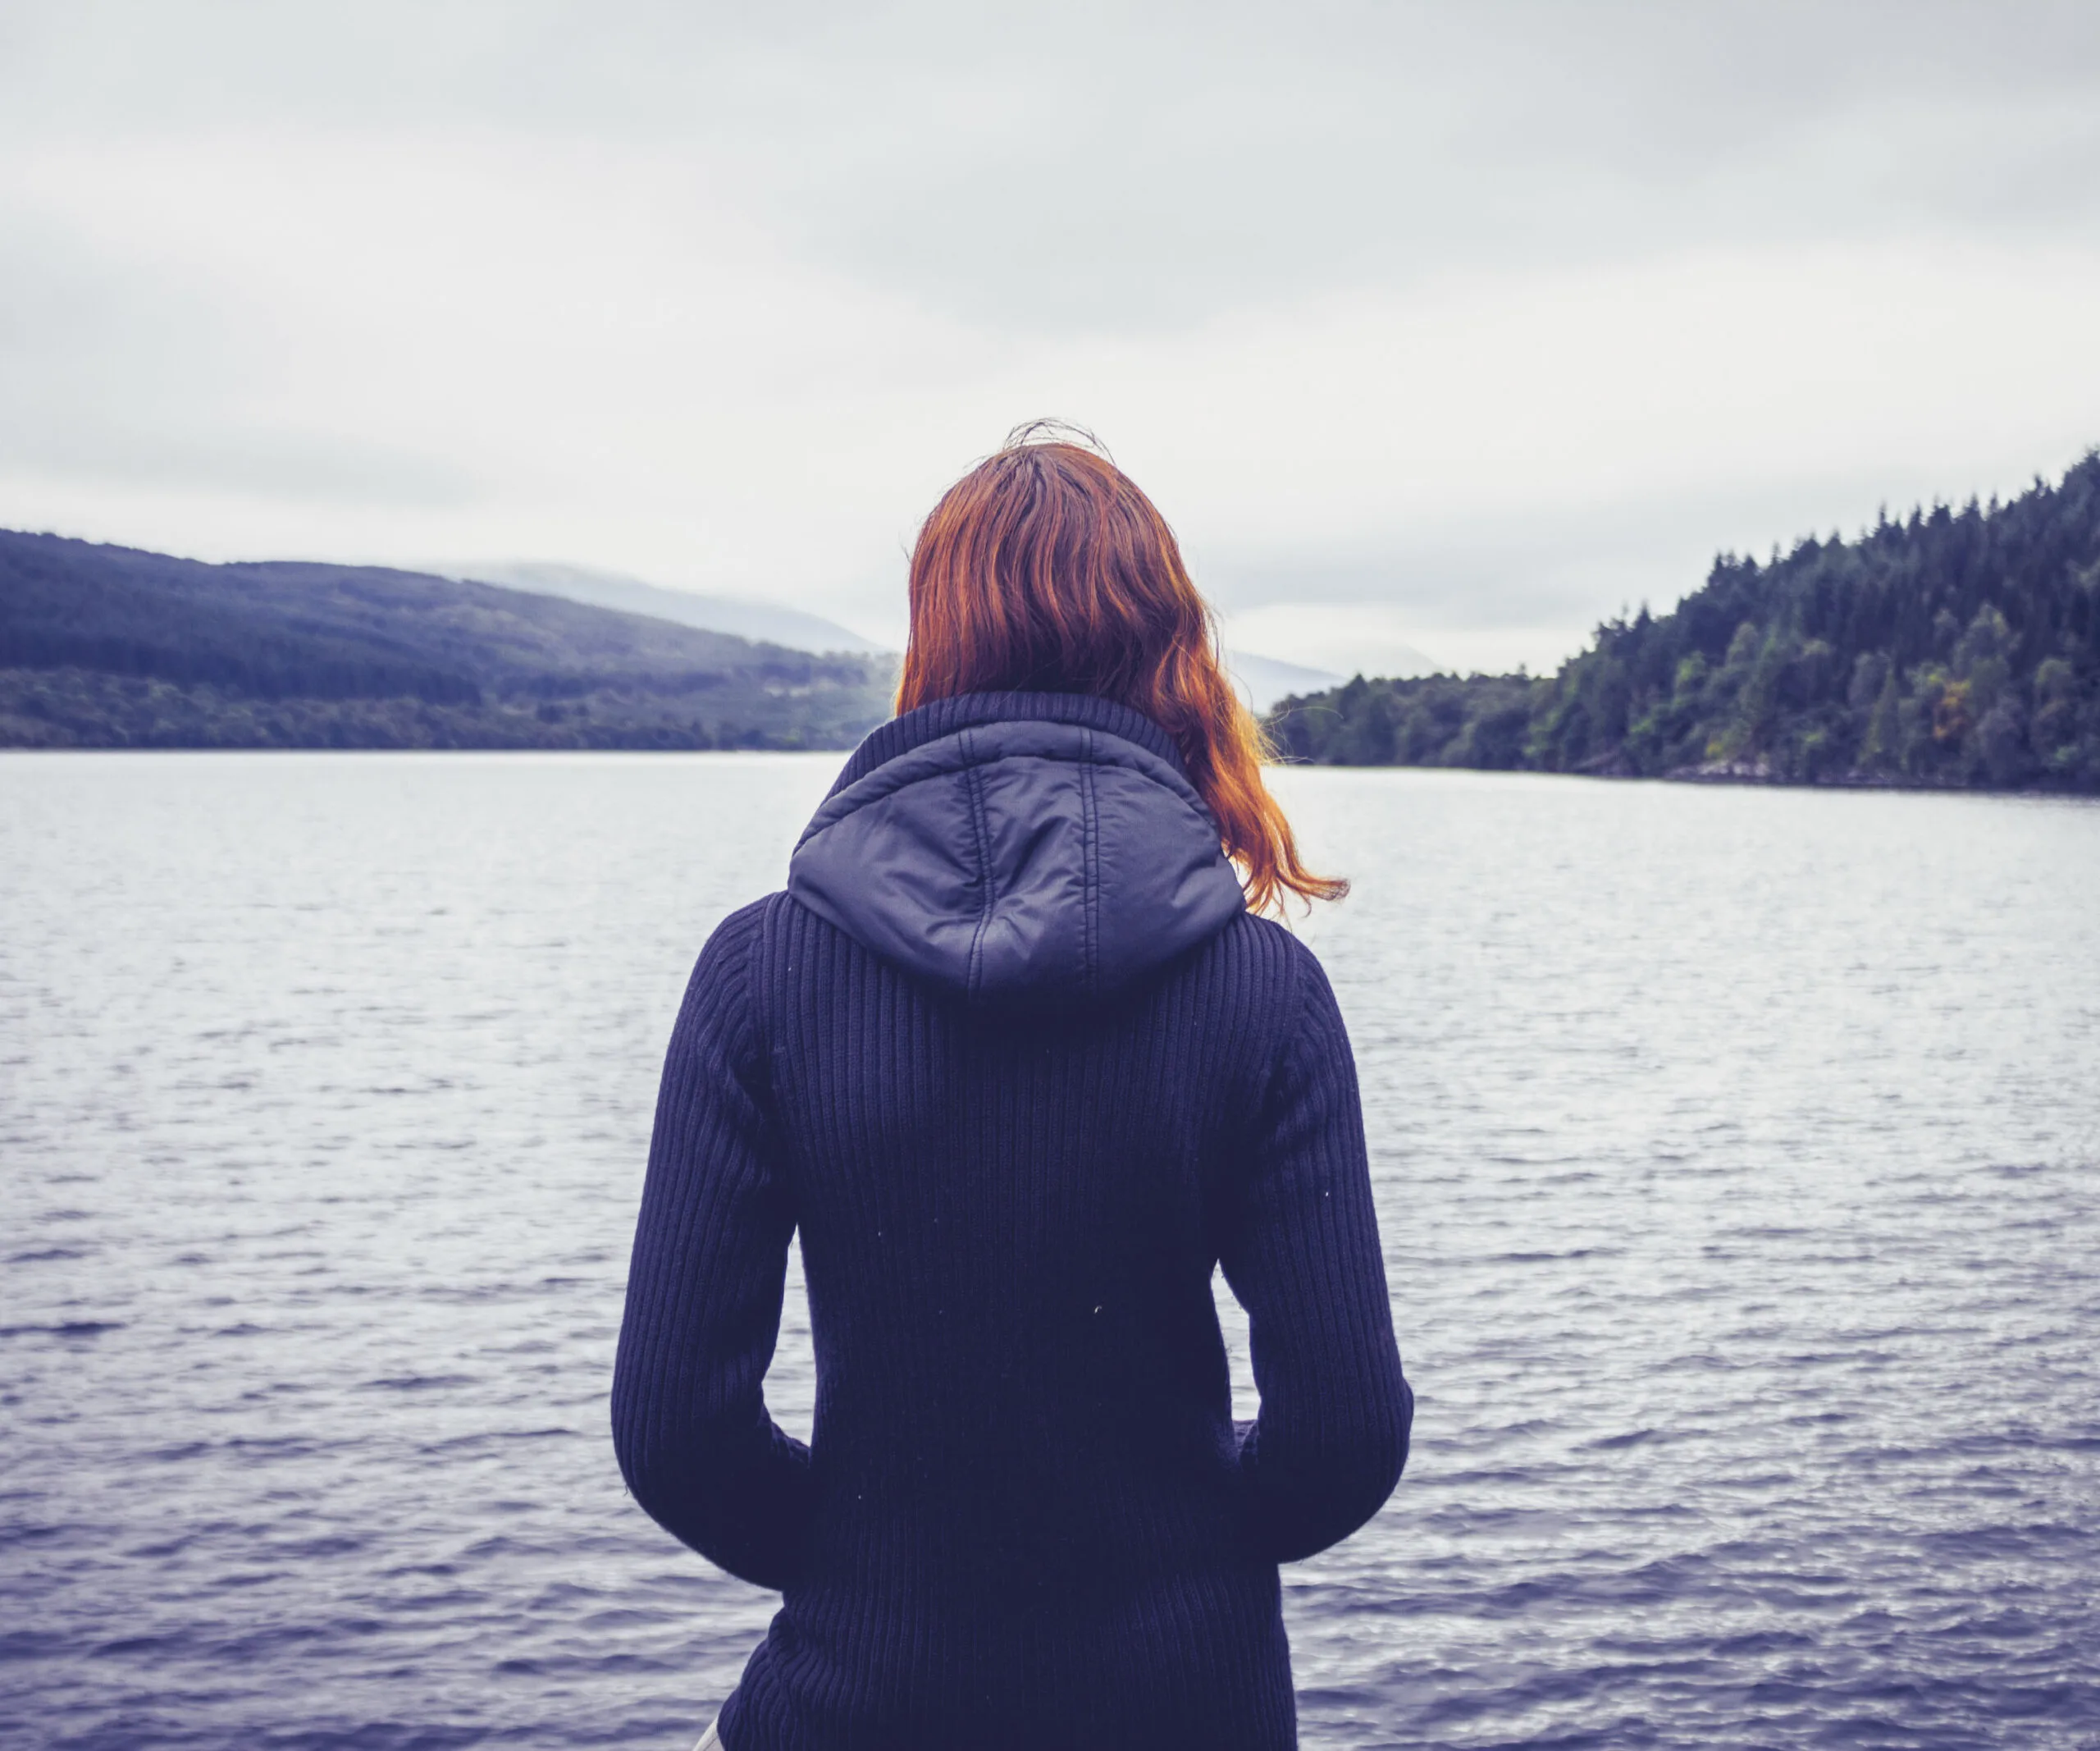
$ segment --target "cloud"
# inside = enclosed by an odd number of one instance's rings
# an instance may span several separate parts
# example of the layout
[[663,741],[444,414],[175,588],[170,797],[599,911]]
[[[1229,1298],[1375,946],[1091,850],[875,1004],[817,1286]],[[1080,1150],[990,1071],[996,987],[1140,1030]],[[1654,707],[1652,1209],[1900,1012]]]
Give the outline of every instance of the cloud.
[[181,260],[142,258],[135,239],[103,244],[35,204],[0,199],[0,474],[21,479],[99,481],[112,485],[442,505],[463,503],[474,491],[472,473],[459,460],[385,438],[306,427],[278,407],[254,407],[253,378],[270,373],[257,355],[258,331],[267,321]]
[[2100,437],[2100,346],[2086,311],[2100,262],[2100,15],[2081,5],[1509,3],[1019,8],[426,2],[322,8],[77,1],[8,7],[0,33],[0,518],[217,556],[286,551],[399,561],[500,552],[566,557],[702,589],[774,595],[895,638],[903,543],[942,486],[1020,418],[1048,412],[1093,424],[1177,523],[1206,583],[1235,616],[1345,615],[1459,662],[1503,636],[1512,661],[1644,597],[1662,605],[1696,584],[1717,548],[1763,548],[1931,495],[2011,490]]

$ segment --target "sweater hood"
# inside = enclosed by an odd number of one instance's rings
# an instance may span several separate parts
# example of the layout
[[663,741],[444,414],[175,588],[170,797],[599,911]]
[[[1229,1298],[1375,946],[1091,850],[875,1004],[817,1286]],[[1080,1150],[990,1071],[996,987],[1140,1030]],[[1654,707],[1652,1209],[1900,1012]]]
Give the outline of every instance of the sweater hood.
[[1240,883],[1222,850],[1218,825],[1186,777],[1171,738],[1149,719],[1112,702],[1086,696],[1019,693],[970,695],[935,702],[881,725],[862,743],[801,838],[791,861],[788,891],[798,901],[904,971],[988,1006],[1069,1009],[1109,998],[1221,930],[1244,909]]

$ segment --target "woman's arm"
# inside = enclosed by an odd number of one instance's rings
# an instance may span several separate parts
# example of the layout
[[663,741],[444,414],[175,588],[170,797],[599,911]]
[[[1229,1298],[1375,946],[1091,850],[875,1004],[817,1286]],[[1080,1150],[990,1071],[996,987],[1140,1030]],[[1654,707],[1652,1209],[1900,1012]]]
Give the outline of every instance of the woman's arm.
[[1299,994],[1277,1056],[1241,1180],[1221,1234],[1221,1258],[1229,1284],[1248,1313],[1260,1415],[1241,1433],[1239,1459],[1260,1544],[1277,1561],[1302,1559],[1346,1537],[1375,1514],[1399,1480],[1408,1452],[1413,1402],[1395,1344],[1372,1199],[1353,1054],[1331,987],[1312,953],[1293,944]]
[[765,1100],[766,1058],[755,1019],[750,974],[764,902],[725,921],[703,950],[689,984],[667,1055],[631,1266],[612,1395],[614,1445],[635,1499],[660,1525],[726,1570],[762,1586],[781,1589],[792,1579],[810,1503],[808,1450],[772,1423],[761,1387],[777,1339],[788,1246],[796,1223]]

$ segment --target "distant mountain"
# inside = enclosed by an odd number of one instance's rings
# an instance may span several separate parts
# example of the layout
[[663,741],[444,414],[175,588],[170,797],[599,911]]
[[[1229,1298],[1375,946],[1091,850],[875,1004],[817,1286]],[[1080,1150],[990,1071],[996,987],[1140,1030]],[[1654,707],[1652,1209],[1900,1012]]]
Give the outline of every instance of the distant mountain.
[[504,562],[480,565],[464,570],[446,569],[441,574],[469,581],[479,581],[655,618],[798,650],[874,655],[883,647],[837,623],[797,609],[745,599],[700,594],[663,587],[627,574],[573,565],[545,562]]
[[1806,539],[1769,563],[1723,554],[1704,584],[1667,615],[1618,618],[1598,627],[1591,645],[1549,677],[1481,676],[1364,681],[1283,701],[1271,716],[1275,736],[1294,757],[1326,763],[1425,765],[1787,782],[2052,789],[2100,793],[2100,452],[2090,453],[2052,487],[2043,482],[2006,504],[1920,510],[1850,541]]
[[0,743],[19,746],[477,747],[844,747],[888,715],[894,663],[881,656],[825,656],[491,584],[386,569],[286,562],[217,565],[49,536],[0,531]]
[[1334,673],[1244,651],[1223,651],[1224,665],[1256,714],[1266,713],[1277,701],[1290,695],[1308,693],[1341,683],[1344,678]]

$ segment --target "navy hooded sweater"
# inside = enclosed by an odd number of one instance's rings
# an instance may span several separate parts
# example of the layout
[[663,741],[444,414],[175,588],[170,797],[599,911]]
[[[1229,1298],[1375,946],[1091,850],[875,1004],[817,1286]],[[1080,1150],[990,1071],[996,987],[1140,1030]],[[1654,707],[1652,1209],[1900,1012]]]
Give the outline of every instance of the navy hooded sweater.
[[[612,1403],[616,1452],[635,1498],[663,1527],[724,1568],[784,1597],[719,1723],[728,1751],[1280,1751],[1296,1739],[1277,1566],[1347,1537],[1385,1502],[1405,1463],[1412,1408],[1391,1327],[1350,1049],[1317,961],[1284,929],[1246,913],[1216,828],[1162,729],[1129,709],[1091,697],[1006,693],[939,701],[881,726],[856,751],[794,853],[788,888],[728,918],[700,954],[669,1049],[628,1291]],[[776,1340],[788,1245],[800,1230],[818,1374],[813,1433],[806,1447],[773,1424],[761,1389]],[[1217,1264],[1249,1314],[1259,1417],[1235,1426],[1211,1279]]]

